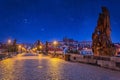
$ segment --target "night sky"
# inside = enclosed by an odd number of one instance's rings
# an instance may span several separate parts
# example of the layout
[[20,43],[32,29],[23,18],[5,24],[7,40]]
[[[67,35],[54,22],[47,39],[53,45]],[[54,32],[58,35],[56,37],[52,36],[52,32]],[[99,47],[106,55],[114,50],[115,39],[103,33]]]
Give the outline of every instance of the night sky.
[[8,39],[9,38],[13,39],[15,38],[20,42],[34,42],[39,39],[39,40],[43,41],[62,40],[62,38],[66,36],[67,37],[72,38],[79,41],[90,41],[92,40],[91,37],[93,31],[96,26],[99,13],[101,12],[101,6],[107,6],[110,12],[111,25],[112,31],[111,37],[113,42],[120,42],[120,32],[119,28],[120,22],[120,0],[0,0],[0,41],[3,41]]

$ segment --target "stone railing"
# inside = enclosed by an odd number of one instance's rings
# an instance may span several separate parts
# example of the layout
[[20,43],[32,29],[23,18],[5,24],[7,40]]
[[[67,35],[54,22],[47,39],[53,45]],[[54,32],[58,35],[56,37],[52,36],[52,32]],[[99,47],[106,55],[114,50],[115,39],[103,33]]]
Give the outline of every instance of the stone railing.
[[52,57],[55,57],[63,59],[64,57],[64,56],[62,52],[63,51],[56,51],[56,53],[53,52],[55,51],[49,51],[48,55]]
[[4,59],[4,57],[5,59],[7,55],[5,54],[0,54],[0,60]]
[[116,70],[120,70],[120,57],[111,57],[97,56],[85,56],[77,54],[70,54],[70,61],[80,62],[85,63],[97,65],[103,67],[112,69]]
[[0,60],[1,60],[12,57],[17,55],[17,52],[8,52],[10,53],[7,52],[5,53],[0,53]]
[[72,54],[68,54],[64,55],[63,53],[57,53],[55,54],[57,55],[52,57],[56,57],[64,59],[67,61],[77,62],[90,64],[100,66],[102,67],[111,69],[116,70],[120,70],[120,57],[112,57],[98,56],[86,56],[88,55],[84,56],[86,55]]

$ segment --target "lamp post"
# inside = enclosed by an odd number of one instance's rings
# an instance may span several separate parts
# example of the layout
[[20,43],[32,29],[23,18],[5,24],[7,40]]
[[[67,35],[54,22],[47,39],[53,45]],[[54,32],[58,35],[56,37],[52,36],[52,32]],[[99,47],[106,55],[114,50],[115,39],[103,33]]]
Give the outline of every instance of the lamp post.
[[9,38],[7,42],[8,44],[8,56],[10,56],[9,51],[10,53],[10,47],[12,46],[10,46],[12,41],[11,41]]
[[22,51],[22,46],[21,45],[18,46],[21,54]]
[[42,49],[42,46],[39,46],[40,50]]
[[34,48],[34,49],[37,54],[37,48],[38,47]]
[[42,52],[42,46],[41,45],[39,46],[40,52]]
[[56,50],[58,42],[56,41],[53,42],[54,48],[54,57],[56,54]]
[[8,45],[8,53],[10,50],[11,40],[10,39],[7,41]]
[[9,46],[11,44],[11,40],[9,38],[8,42]]

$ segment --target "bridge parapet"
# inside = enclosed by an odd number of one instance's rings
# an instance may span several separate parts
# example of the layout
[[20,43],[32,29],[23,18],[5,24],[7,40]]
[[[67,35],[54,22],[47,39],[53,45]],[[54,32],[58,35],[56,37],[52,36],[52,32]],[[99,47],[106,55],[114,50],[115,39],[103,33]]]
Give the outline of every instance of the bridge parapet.
[[58,58],[60,58],[64,59],[68,61],[77,62],[91,64],[103,67],[116,70],[120,70],[120,57],[113,57],[99,56],[95,56],[91,55],[93,56],[87,55],[89,56],[77,54],[70,54],[72,53],[66,54],[60,53],[56,53]]

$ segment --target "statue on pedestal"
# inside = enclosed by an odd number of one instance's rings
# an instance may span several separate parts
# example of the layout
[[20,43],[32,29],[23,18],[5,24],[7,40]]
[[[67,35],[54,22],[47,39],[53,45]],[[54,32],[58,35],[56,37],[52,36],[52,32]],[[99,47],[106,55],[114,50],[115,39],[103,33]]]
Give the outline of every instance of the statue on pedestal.
[[99,14],[99,16],[98,20],[97,25],[93,34],[92,33],[92,38],[93,42],[92,43],[92,48],[94,55],[98,56],[102,55],[100,56],[113,56],[115,53],[115,49],[112,43],[110,35],[111,34],[110,21],[110,17],[108,9],[106,7],[102,7],[102,13]]

